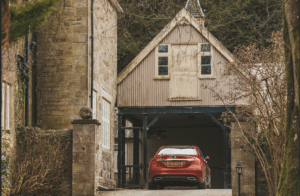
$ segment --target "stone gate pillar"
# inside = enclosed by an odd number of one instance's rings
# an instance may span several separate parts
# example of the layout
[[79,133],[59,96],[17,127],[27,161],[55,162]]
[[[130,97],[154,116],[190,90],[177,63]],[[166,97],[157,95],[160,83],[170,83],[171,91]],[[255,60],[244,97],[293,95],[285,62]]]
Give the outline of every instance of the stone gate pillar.
[[236,166],[238,162],[242,165],[243,169],[241,176],[241,196],[255,196],[255,158],[252,147],[248,144],[242,133],[241,129],[248,131],[255,131],[255,124],[247,122],[231,122],[231,136],[230,134],[231,142],[231,164],[232,186],[232,196],[238,196],[238,176],[236,172]]
[[72,176],[72,196],[92,196],[96,195],[97,183],[97,179],[99,175],[99,170],[96,163],[97,157],[101,151],[100,138],[100,123],[98,120],[86,119],[76,120],[72,121],[73,127],[73,147]]

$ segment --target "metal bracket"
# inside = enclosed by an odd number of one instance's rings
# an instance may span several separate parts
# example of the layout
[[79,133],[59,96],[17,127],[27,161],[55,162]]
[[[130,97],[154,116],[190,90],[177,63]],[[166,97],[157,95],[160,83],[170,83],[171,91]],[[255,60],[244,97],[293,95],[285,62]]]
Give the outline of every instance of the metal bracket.
[[227,127],[221,124],[211,113],[207,113],[207,115],[209,115],[213,121],[221,127],[223,131],[227,131],[226,130]]
[[152,122],[147,126],[147,130],[149,130],[149,128],[155,124],[159,119],[162,115],[163,114],[158,114],[160,115],[156,116],[156,118],[154,118]]

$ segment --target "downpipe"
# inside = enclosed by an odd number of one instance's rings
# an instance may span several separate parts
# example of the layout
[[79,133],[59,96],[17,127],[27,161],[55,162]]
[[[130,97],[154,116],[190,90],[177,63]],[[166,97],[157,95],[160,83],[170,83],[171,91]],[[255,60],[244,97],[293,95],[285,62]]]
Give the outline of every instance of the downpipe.
[[94,0],[91,0],[91,37],[90,35],[91,41],[91,96],[90,94],[91,102],[91,109],[93,110],[93,82],[94,66],[94,19],[93,10]]
[[17,54],[18,60],[18,68],[19,68],[21,72],[22,78],[25,78],[26,89],[25,94],[25,126],[28,126],[29,124],[29,89],[30,81],[29,74],[29,70],[28,66],[25,61],[25,57],[23,55],[19,54]]

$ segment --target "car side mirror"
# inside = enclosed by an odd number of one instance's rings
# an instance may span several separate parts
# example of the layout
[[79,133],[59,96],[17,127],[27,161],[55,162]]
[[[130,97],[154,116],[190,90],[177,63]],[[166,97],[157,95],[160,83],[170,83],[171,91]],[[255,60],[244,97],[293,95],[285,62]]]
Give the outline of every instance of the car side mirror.
[[205,157],[204,161],[205,160],[206,161],[210,160],[210,157],[209,156]]

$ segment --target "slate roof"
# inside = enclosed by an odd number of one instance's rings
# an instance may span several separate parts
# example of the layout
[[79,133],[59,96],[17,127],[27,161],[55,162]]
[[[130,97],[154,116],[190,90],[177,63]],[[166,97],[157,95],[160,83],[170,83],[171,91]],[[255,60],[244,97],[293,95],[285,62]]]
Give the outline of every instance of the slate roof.
[[187,2],[185,8],[192,16],[196,18],[205,17],[205,16],[201,7],[199,0],[187,0]]

